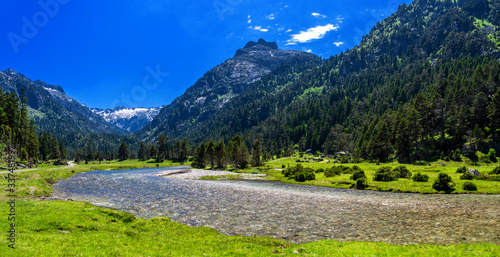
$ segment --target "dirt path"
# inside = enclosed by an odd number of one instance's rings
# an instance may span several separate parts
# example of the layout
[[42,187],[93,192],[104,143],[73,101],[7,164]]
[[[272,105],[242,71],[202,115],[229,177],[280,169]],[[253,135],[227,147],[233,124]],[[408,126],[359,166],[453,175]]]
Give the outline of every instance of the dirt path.
[[[75,163],[73,161],[69,161],[67,166],[60,167],[56,167],[56,169],[68,168],[76,166],[75,165]],[[30,169],[24,169],[14,170],[14,172],[30,171],[37,170],[37,168],[32,168]],[[0,174],[3,174],[8,173],[11,171],[1,171]]]

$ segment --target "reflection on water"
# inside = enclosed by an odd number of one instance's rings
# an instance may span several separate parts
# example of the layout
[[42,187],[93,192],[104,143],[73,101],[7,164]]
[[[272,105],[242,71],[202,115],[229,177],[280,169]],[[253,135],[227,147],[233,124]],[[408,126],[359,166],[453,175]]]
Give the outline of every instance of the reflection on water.
[[500,195],[437,195],[399,194],[383,192],[348,190],[295,185],[260,181],[187,181],[152,176],[165,168],[112,171],[100,171],[85,173],[54,184],[55,193],[51,199],[70,199],[89,202],[97,205],[129,212],[141,218],[149,218],[157,216],[167,216],[175,221],[193,226],[206,226],[214,228],[226,235],[266,236],[284,239],[291,242],[302,243],[327,239],[342,241],[380,241],[397,244],[409,244],[428,243],[443,244],[485,242],[500,244]]

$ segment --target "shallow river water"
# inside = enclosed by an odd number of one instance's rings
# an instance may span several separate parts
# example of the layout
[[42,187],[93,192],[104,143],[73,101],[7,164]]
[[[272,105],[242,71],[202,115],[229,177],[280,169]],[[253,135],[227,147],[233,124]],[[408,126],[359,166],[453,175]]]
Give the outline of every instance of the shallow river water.
[[327,239],[342,241],[381,241],[396,244],[408,244],[429,243],[442,244],[486,242],[500,244],[500,195],[429,195],[349,190],[295,185],[262,181],[206,181],[171,179],[154,176],[167,168],[112,171],[98,171],[79,174],[69,179],[54,184],[55,193],[51,199],[69,199],[88,202],[99,206],[108,207],[128,212],[142,218],[151,218],[157,216],[168,216],[174,221],[193,226],[205,226],[214,228],[226,235],[265,236],[283,239],[292,242],[303,243]]

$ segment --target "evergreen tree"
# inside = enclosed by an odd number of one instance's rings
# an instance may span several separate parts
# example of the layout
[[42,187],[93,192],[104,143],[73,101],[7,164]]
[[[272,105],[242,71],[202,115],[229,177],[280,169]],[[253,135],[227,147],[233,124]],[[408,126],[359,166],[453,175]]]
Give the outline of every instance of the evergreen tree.
[[121,161],[129,159],[130,155],[130,151],[127,143],[126,142],[122,142],[119,149],[118,153],[118,157]]
[[221,169],[225,168],[225,158],[226,154],[225,145],[223,140],[221,140],[216,144],[215,149],[215,159],[217,164],[217,168]]
[[51,139],[50,144],[50,159],[51,159],[55,160],[59,158],[59,145],[56,137],[54,135]]
[[242,139],[239,135],[236,135],[229,143],[228,148],[230,159],[235,167],[243,169],[245,169],[248,164],[249,155],[248,150],[248,149]]
[[66,160],[67,158],[67,152],[64,145],[63,141],[60,141],[59,144],[59,155],[61,156],[59,156],[61,160]]
[[150,158],[156,159],[157,157],[157,150],[155,146],[153,145],[152,145],[149,151],[149,154]]
[[146,145],[141,140],[141,142],[138,154],[138,159],[141,161],[145,161],[147,158],[147,154]]
[[211,170],[212,169],[214,168],[216,156],[215,155],[216,151],[215,150],[215,144],[213,140],[211,140],[206,146],[206,150],[205,157],[207,162],[210,163]]
[[491,101],[491,103],[489,109],[489,116],[488,116],[490,123],[490,128],[495,134],[500,136],[500,88],[498,88]]
[[184,160],[183,161],[187,159],[189,149],[189,145],[187,139],[184,139],[181,144],[181,145],[180,160]]
[[252,149],[252,165],[256,167],[261,166],[261,165],[262,146],[260,140],[256,140]]
[[86,161],[88,161],[89,162],[94,160],[95,158],[95,154],[93,150],[93,144],[91,139],[90,138],[87,146],[87,152]]
[[206,150],[206,146],[204,142],[202,142],[196,150],[195,157],[194,156],[193,166],[196,167],[201,168],[205,168],[206,156],[205,157]]

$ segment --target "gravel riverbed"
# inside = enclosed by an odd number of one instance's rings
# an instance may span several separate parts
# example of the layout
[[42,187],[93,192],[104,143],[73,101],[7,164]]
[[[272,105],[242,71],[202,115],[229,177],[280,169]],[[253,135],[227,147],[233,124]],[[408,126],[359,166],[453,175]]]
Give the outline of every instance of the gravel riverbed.
[[[209,226],[227,235],[264,236],[284,239],[291,242],[302,243],[327,239],[342,241],[379,241],[397,244],[415,244],[424,243],[445,244],[487,242],[500,244],[500,195],[423,195],[351,190],[295,185],[264,181],[215,181],[176,179],[163,175],[185,169],[187,167],[175,167],[167,170],[161,168],[117,171],[98,171],[79,174],[71,178],[54,184],[55,193],[51,199],[86,201],[97,205],[129,212],[142,218],[151,218],[157,216],[169,216],[172,220],[191,226]],[[197,173],[208,177],[214,174]]]

